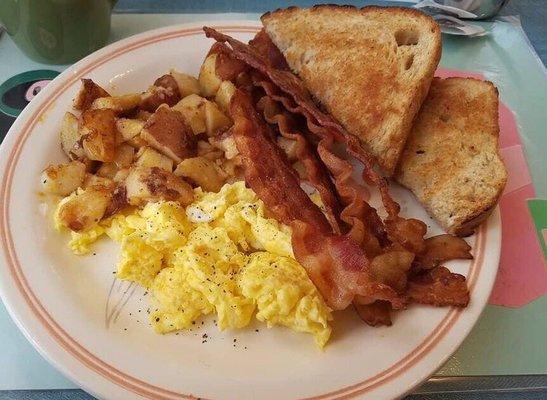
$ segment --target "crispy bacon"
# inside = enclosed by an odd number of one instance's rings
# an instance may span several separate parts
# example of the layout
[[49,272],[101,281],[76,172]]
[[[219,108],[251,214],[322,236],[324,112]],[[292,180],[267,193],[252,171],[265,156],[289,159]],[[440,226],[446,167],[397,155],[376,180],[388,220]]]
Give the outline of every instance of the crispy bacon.
[[425,272],[411,277],[408,284],[407,293],[408,298],[413,302],[437,306],[451,306],[466,307],[469,302],[469,293],[464,276],[450,272],[447,268],[440,266],[429,270]]
[[[390,196],[386,179],[376,172],[374,158],[362,148],[358,138],[349,134],[337,121],[317,107],[301,80],[289,71],[281,54],[264,32],[259,33],[250,46],[211,29],[204,27],[207,36],[230,45],[233,56],[252,68],[246,76],[251,77],[255,90],[247,83],[244,87],[255,94],[255,100],[263,102],[277,102],[283,109],[272,114],[264,113],[268,122],[276,125],[283,136],[299,141],[300,146],[316,144],[318,160],[313,162],[331,175],[343,207],[339,218],[351,227],[347,235],[335,234],[326,219],[309,200],[299,185],[299,179],[272,137],[272,132],[255,112],[251,96],[238,91],[232,99],[231,109],[237,146],[244,159],[246,180],[248,184],[264,202],[277,219],[291,226],[293,250],[296,258],[306,271],[331,308],[342,309],[353,302],[361,317],[369,324],[391,324],[390,310],[403,308],[408,300],[437,305],[465,305],[470,300],[464,277],[450,272],[442,267],[437,267],[419,275],[412,274],[410,269],[417,254],[415,265],[436,265],[451,252],[441,248],[440,239],[424,242],[426,225],[418,220],[399,217],[400,207]],[[363,165],[363,179],[378,188],[387,216],[383,222],[352,177],[352,165],[333,151],[334,143],[344,143],[348,153]],[[292,116],[286,112],[305,117],[305,127],[298,126],[296,138],[288,122]],[[464,254],[459,247],[453,254]]]
[[[333,176],[335,187],[345,206],[339,217],[351,227],[349,234],[356,243],[362,243],[368,255],[372,256],[379,253],[381,246],[389,244],[383,223],[373,208],[367,202],[369,194],[367,190],[356,183],[351,176],[353,168],[349,162],[335,155],[332,149],[334,143],[332,136],[326,132],[316,147],[321,160]],[[297,114],[301,111],[287,98],[281,95],[274,85],[264,77],[257,74],[252,74],[254,84],[261,87],[270,98],[281,104],[289,111]],[[317,132],[325,129],[312,123],[308,119],[307,126],[310,131]],[[329,204],[329,197],[319,190],[323,203]]]
[[349,154],[359,161],[363,166],[363,179],[368,182],[378,187],[384,207],[388,215],[386,222],[386,229],[391,239],[411,248],[423,250],[423,233],[419,226],[422,222],[415,220],[407,220],[399,216],[400,207],[390,196],[387,180],[374,170],[375,158],[363,149],[358,138],[350,134],[332,117],[318,108],[313,101],[310,94],[301,80],[289,71],[282,69],[277,69],[268,62],[258,50],[235,39],[204,26],[205,36],[214,38],[217,42],[226,42],[231,46],[234,56],[265,75],[284,93],[289,94],[294,102],[291,106],[287,100],[283,104],[292,112],[300,113],[305,116],[311,131],[328,142],[323,144],[319,143],[318,147],[324,146],[330,154],[332,150],[326,146],[334,141],[344,143]]
[[471,248],[462,238],[446,234],[444,234],[428,238],[425,241],[425,251],[417,256],[414,262],[415,266],[420,269],[430,269],[438,266],[443,262],[454,259],[472,259],[473,257],[470,252]]
[[389,301],[394,309],[404,308],[404,300],[391,287],[374,279],[370,271],[370,264],[362,248],[351,239],[343,235],[323,234],[318,232],[311,226],[299,221],[295,221],[291,224],[292,232],[292,245],[295,258],[306,270],[310,278],[330,307],[335,310],[344,309],[358,297],[361,304],[368,304],[378,300]]
[[326,214],[333,231],[338,234],[341,233],[340,221],[338,217],[340,213],[340,203],[333,189],[331,180],[313,148],[309,144],[302,133],[297,130],[293,121],[285,114],[276,111],[275,102],[269,96],[265,96],[258,102],[257,107],[262,110],[265,120],[269,123],[277,126],[281,135],[288,139],[293,140],[297,143],[296,152],[298,160],[302,162],[306,170],[309,183],[318,191],[325,207]]
[[289,70],[289,67],[283,55],[271,40],[267,33],[263,29],[257,33],[253,39],[249,42],[249,46],[253,47],[257,53],[261,55],[263,59],[267,60],[268,65],[274,68],[282,70]]
[[382,300],[390,301],[395,309],[404,306],[401,297],[389,286],[373,279],[369,271],[369,262],[362,248],[348,237],[333,234],[327,219],[301,188],[298,181],[280,150],[270,138],[268,127],[253,108],[251,96],[238,89],[231,100],[230,113],[234,122],[233,133],[238,149],[244,160],[246,182],[262,200],[277,219],[291,226],[293,231],[292,242],[295,258],[301,263],[329,306],[334,309],[345,309],[358,295],[366,303]]
[[269,128],[257,113],[252,104],[251,97],[239,90],[233,95],[230,105],[230,113],[234,123],[232,132],[239,152],[243,157],[246,182],[264,202],[277,219],[288,225],[297,219],[316,228],[318,232],[324,233],[330,232],[331,228],[325,216],[300,187],[298,177],[288,163],[282,150],[271,140],[271,134]]

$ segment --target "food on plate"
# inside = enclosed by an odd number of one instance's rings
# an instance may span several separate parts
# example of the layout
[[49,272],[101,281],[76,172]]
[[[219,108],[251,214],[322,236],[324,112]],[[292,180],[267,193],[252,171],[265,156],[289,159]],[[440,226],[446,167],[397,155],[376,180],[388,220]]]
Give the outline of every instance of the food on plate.
[[[422,221],[400,215],[400,206],[390,194],[388,180],[377,171],[378,164],[391,174],[408,133],[409,125],[426,92],[439,56],[438,29],[432,19],[417,12],[375,7],[360,9],[327,6],[304,10],[293,8],[263,15],[264,29],[247,44],[205,26],[204,33],[214,41],[196,78],[175,70],[156,79],[144,92],[112,96],[92,80],[84,80],[74,104],[78,113],[67,112],[61,124],[61,145],[69,160],[65,163],[47,167],[42,175],[44,190],[59,199],[53,218],[56,229],[71,231],[69,246],[75,254],[86,254],[98,239],[108,236],[122,247],[116,277],[138,283],[152,292],[151,324],[159,334],[190,328],[198,319],[214,313],[220,329],[242,329],[255,317],[269,326],[280,325],[313,335],[318,346],[323,347],[330,337],[333,311],[353,308],[367,325],[391,325],[394,312],[408,307],[411,303],[465,307],[470,298],[465,277],[442,266],[447,260],[472,258],[470,247],[464,240],[450,234],[426,237],[428,228]],[[365,43],[372,45],[376,63],[366,61]],[[370,204],[371,191],[378,191],[382,210]],[[325,36],[346,40],[348,46],[331,46]],[[340,79],[340,73],[353,73],[352,79]],[[361,179],[356,176],[356,163],[362,168]],[[317,85],[318,78],[329,83],[322,88]],[[356,93],[376,86],[374,93]]]
[[447,232],[462,236],[470,235],[478,225],[488,217],[498,202],[506,183],[507,173],[499,153],[498,142],[499,129],[498,122],[498,92],[492,83],[470,78],[435,78],[422,108],[417,117],[397,169],[396,179],[411,190],[428,211],[444,228]]
[[426,95],[441,55],[441,35],[438,26],[431,18],[420,12],[406,8],[365,7],[361,9],[343,6],[323,5],[305,9],[295,7],[269,12],[261,17],[266,32],[276,46],[281,51],[292,71],[300,77],[313,97],[352,134],[360,138],[366,147],[377,159],[379,164],[388,174],[392,174],[411,128],[412,122]]
[[[121,245],[121,253],[117,268],[117,277],[138,283],[152,292],[154,310],[150,316],[151,325],[159,333],[191,328],[200,317],[215,313],[218,327],[223,330],[247,327],[254,316],[269,326],[282,325],[297,331],[312,334],[318,346],[323,347],[330,337],[331,312],[303,269],[293,258],[290,229],[271,218],[267,218],[264,205],[252,190],[245,188],[245,183],[241,181],[226,185],[217,193],[195,189],[195,201],[185,208],[179,202],[161,201],[148,203],[142,208],[115,215],[82,232],[73,232],[69,245],[74,252],[80,254],[89,252],[93,243],[105,234]],[[59,204],[56,216],[57,225],[64,225],[60,218],[64,200]]]

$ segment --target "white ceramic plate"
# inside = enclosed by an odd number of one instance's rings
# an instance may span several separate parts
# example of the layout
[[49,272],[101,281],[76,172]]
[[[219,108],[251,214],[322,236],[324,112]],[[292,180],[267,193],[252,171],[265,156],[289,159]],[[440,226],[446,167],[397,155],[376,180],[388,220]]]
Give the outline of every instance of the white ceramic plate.
[[[0,266],[2,298],[12,317],[29,340],[53,365],[86,390],[102,398],[115,399],[143,398],[166,399],[192,398],[221,399],[321,399],[356,398],[379,399],[396,398],[406,393],[428,377],[455,351],[474,325],[485,305],[496,275],[500,246],[500,218],[497,210],[469,241],[473,245],[475,258],[472,262],[452,262],[448,267],[468,276],[471,293],[471,305],[464,310],[415,306],[395,316],[393,327],[376,329],[365,326],[351,311],[335,314],[333,339],[323,352],[316,349],[310,336],[291,332],[284,328],[266,329],[263,325],[236,332],[218,332],[210,320],[192,332],[161,336],[153,333],[146,320],[147,297],[142,290],[123,282],[112,282],[117,249],[108,242],[99,243],[95,256],[81,257],[72,255],[66,248],[67,237],[53,231],[50,221],[45,219],[38,195],[40,171],[49,163],[63,161],[58,135],[61,118],[70,107],[81,77],[89,77],[116,93],[141,91],[171,68],[196,74],[212,41],[202,34],[201,23],[159,29],[128,38],[96,52],[62,73],[31,102],[14,124],[1,147],[0,229],[3,253]],[[431,235],[441,231],[404,189],[394,188],[394,194],[403,207],[403,213],[429,221]],[[209,24],[240,39],[249,40],[259,28],[256,20]],[[202,343],[202,336],[207,333],[207,343]]]

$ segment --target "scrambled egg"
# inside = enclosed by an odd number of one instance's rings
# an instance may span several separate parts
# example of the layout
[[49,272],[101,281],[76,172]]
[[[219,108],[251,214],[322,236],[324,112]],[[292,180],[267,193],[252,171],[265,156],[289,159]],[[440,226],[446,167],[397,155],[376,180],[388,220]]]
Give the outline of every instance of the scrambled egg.
[[150,290],[156,310],[151,315],[151,324],[158,334],[190,328],[197,319],[209,314],[216,314],[217,324],[221,330],[244,328],[254,317],[268,326],[282,325],[298,332],[311,333],[319,347],[324,347],[332,332],[328,322],[332,319],[330,310],[300,264],[293,258],[290,229],[267,216],[263,204],[252,190],[246,188],[243,182],[224,185],[219,193],[205,193],[199,188],[195,190],[196,201],[185,209],[176,202],[149,203],[141,210],[137,209],[127,215],[118,214],[82,233],[73,233],[69,246],[75,254],[86,254],[96,240],[105,234],[121,245],[121,253],[116,275],[120,278],[136,282]]

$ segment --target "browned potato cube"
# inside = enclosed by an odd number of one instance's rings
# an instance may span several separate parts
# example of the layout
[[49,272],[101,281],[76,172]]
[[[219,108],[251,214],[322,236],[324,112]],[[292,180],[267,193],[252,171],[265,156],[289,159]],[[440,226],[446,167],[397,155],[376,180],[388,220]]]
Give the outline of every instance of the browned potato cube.
[[82,85],[73,103],[73,107],[78,110],[83,111],[87,110],[97,98],[110,96],[109,93],[90,79],[81,79]]
[[84,151],[80,144],[81,135],[78,119],[75,115],[69,112],[66,112],[61,123],[60,137],[61,141],[61,146],[63,150],[71,160],[81,159],[84,157]]
[[214,162],[202,157],[196,157],[183,160],[177,167],[174,173],[176,175],[185,177],[199,186],[201,186],[204,191],[211,192],[218,192],[225,182],[225,176],[222,171],[218,168]]
[[94,109],[83,112],[80,124],[80,131],[82,138],[82,142],[85,154],[89,159],[106,162],[110,162],[114,160],[116,150],[117,132],[114,112],[109,109]]
[[115,186],[114,181],[108,177],[101,176],[93,174],[87,173],[85,176],[84,181],[82,187],[86,189],[94,187],[95,188],[99,188],[109,190],[113,190]]
[[206,128],[206,132],[208,136],[213,136],[225,130],[230,127],[232,123],[231,119],[224,114],[218,107],[214,102],[208,101],[205,105],[204,109]]
[[199,82],[196,78],[191,76],[184,73],[179,72],[171,68],[170,74],[175,80],[178,86],[181,99],[191,94],[200,95],[201,91],[200,87]]
[[98,176],[106,177],[112,179],[116,176],[117,172],[121,169],[128,168],[132,164],[134,156],[135,150],[133,147],[127,144],[121,144],[116,150],[116,154],[113,162],[103,163],[97,172]]
[[172,159],[158,152],[150,147],[145,146],[145,147],[140,148],[137,154],[137,159],[135,163],[137,165],[145,167],[157,167],[163,169],[167,171],[172,172],[174,163]]
[[230,81],[223,81],[220,86],[217,92],[215,97],[215,101],[224,112],[229,112],[229,106],[231,98],[235,92],[236,88],[234,84]]
[[52,165],[48,166],[42,173],[42,181],[44,190],[49,193],[65,196],[71,193],[82,185],[86,171],[86,167],[84,163],[77,161],[72,161],[66,164]]
[[185,122],[183,116],[177,111],[167,108],[161,107],[147,121],[141,133],[141,137],[146,141],[155,149],[173,159],[174,161],[179,162],[196,154],[196,146],[197,140],[190,128]]
[[142,96],[140,106],[141,109],[153,113],[162,105],[172,106],[176,104],[181,98],[179,87],[173,76],[167,74],[162,76],[155,81],[153,86],[149,87],[147,91]]
[[214,97],[222,82],[222,81],[216,73],[216,61],[218,54],[210,54],[206,58],[201,67],[198,80],[201,88],[201,93],[206,97]]
[[144,126],[144,121],[137,119],[120,118],[116,120],[116,127],[118,131],[121,135],[123,141],[127,141],[131,139],[140,134],[141,131]]
[[109,109],[114,111],[118,115],[126,113],[131,111],[136,108],[139,104],[141,100],[141,96],[138,94],[126,94],[128,95],[105,97],[98,98],[91,104],[91,109]]
[[204,106],[208,100],[196,94],[192,94],[185,97],[175,105],[172,109],[180,112],[188,125],[189,125],[195,135],[206,132],[207,126],[206,128]]
[[126,179],[125,183],[127,198],[130,205],[140,205],[145,203],[163,200],[170,201],[178,201],[184,205],[190,204],[194,197],[193,188],[181,178],[172,173],[156,167],[151,167],[133,166]]
[[99,186],[94,186],[84,190],[79,190],[75,193],[61,201],[57,209],[57,219],[61,225],[66,227],[74,231],[79,232],[87,230],[97,224],[103,217],[111,198],[111,191]]

